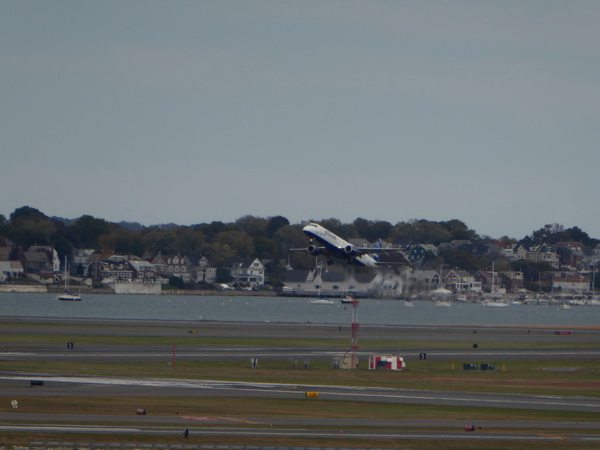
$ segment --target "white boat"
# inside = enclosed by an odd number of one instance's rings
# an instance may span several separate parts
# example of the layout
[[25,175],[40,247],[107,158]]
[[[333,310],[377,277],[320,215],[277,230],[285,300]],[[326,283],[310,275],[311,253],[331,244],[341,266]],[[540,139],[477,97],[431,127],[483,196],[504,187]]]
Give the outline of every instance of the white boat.
[[67,260],[65,256],[64,286],[64,290],[65,292],[56,296],[56,299],[62,301],[80,301],[83,299],[79,293],[74,293],[69,290],[69,279],[68,275]]
[[511,304],[507,301],[500,299],[491,299],[487,300],[485,300],[481,303],[485,306],[490,307],[506,307],[510,305]]
[[318,298],[310,300],[310,303],[316,305],[329,305],[334,304],[334,301],[329,299],[321,298]]
[[355,302],[356,301],[354,297],[352,296],[347,295],[341,299],[341,303],[346,304],[351,304]]
[[82,299],[81,295],[73,293],[66,291],[66,292],[62,294],[58,294],[56,298],[59,300],[64,301],[81,301]]
[[431,296],[435,301],[436,307],[450,307],[452,299],[453,292],[447,289],[443,288],[439,288],[431,291]]

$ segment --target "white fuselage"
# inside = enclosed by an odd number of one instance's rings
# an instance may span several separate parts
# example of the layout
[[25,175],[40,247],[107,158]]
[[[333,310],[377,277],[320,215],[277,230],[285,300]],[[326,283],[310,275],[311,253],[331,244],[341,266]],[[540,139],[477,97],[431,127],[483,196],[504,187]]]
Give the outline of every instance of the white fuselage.
[[338,236],[320,225],[315,223],[310,223],[303,228],[304,233],[324,246],[327,252],[333,256],[345,259],[350,259],[360,264],[370,267],[377,267],[377,262],[372,256],[359,250],[353,245]]

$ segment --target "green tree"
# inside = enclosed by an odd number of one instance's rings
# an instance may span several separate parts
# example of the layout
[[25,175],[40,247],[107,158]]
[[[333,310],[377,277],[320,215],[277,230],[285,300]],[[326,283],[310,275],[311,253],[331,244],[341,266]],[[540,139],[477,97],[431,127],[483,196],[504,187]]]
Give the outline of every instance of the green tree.
[[[314,266],[314,257],[303,251],[308,245],[308,238],[302,231],[302,227],[298,225],[290,225],[281,227],[274,235],[273,239],[277,244],[280,254],[287,258],[291,262],[293,267],[298,269],[307,268]],[[290,252],[290,249],[298,249],[298,251]]]
[[242,231],[225,231],[217,235],[215,239],[215,243],[229,246],[233,251],[236,256],[243,258],[250,258],[254,253],[254,247],[252,238],[246,233]]
[[362,218],[358,218],[353,221],[353,226],[359,236],[364,239],[370,242],[374,242],[380,239],[388,239],[392,233],[393,227],[391,223],[384,221],[369,221]]
[[451,240],[466,240],[475,241],[479,239],[479,237],[475,231],[468,228],[466,224],[459,220],[454,219],[452,220],[439,223],[451,234]]
[[118,255],[134,255],[140,257],[142,257],[144,253],[144,246],[140,231],[134,230],[128,230],[117,227],[107,235],[102,235],[99,239],[99,244],[102,250],[106,252],[111,252]]
[[177,240],[176,241],[175,252],[182,255],[201,255],[201,249],[206,245],[206,237],[202,231],[191,227],[178,227],[176,231]]
[[169,278],[169,285],[178,289],[183,289],[185,288],[185,284],[182,278],[180,277],[175,276],[171,275]]
[[278,247],[277,243],[273,240],[263,236],[258,236],[253,239],[254,252],[254,256],[260,259],[270,259],[279,260],[279,254]]
[[229,283],[233,280],[230,269],[226,267],[218,267],[217,271],[216,280],[217,283]]
[[17,244],[27,247],[34,244],[41,245],[51,245],[51,239],[56,231],[56,226],[55,222],[37,209],[26,206],[15,210],[10,216],[10,222],[6,228],[7,237]]
[[83,215],[78,219],[69,227],[71,232],[72,240],[72,244],[80,248],[84,248],[93,249],[98,248],[98,237],[110,233],[110,225],[103,219],[97,219],[89,215]]
[[452,239],[452,234],[446,227],[439,223],[426,220],[414,220],[407,222],[401,222],[395,225],[392,234],[394,243],[403,244],[431,244],[438,245],[444,242],[450,242]]
[[346,240],[359,237],[356,232],[355,227],[351,224],[346,224],[342,223],[339,219],[331,218],[327,219],[324,219],[316,223],[318,223],[330,231],[338,235]]
[[283,285],[283,281],[287,272],[286,267],[278,261],[268,261],[265,265],[265,276],[268,281],[268,283],[276,289],[280,289]]
[[5,216],[1,214],[0,215],[0,236],[5,235],[6,231],[6,227],[8,222]]
[[202,224],[194,225],[193,228],[198,231],[201,231],[206,237],[207,241],[212,242],[218,234],[222,232],[228,231],[233,228],[219,221],[214,221],[209,224]]
[[274,234],[273,239],[277,244],[282,255],[287,255],[290,249],[295,248],[305,248],[308,243],[308,238],[302,231],[302,227],[295,225],[287,225],[289,226],[284,226],[278,229],[276,233]]
[[175,254],[177,246],[177,233],[174,228],[164,229],[153,227],[142,233],[142,241],[146,252],[154,256],[160,252],[164,254]]
[[439,255],[449,267],[461,269],[474,273],[481,269],[481,261],[474,255],[463,250],[451,248],[445,248],[439,252]]
[[571,241],[583,243],[585,245],[593,247],[599,243],[599,240],[590,238],[588,234],[583,231],[578,227],[574,227],[566,229],[562,225],[554,223],[555,224],[548,224],[522,239],[520,243],[528,247],[544,243],[549,245],[553,245],[559,242],[564,241],[568,242]]
[[206,252],[210,261],[212,265],[218,268],[227,268],[231,260],[238,256],[233,248],[229,244],[225,244],[217,242],[213,242],[206,247]]
[[38,222],[50,219],[46,215],[37,209],[28,206],[24,206],[16,209],[10,216],[10,221],[13,222],[17,220],[24,220]]
[[238,219],[235,223],[238,229],[246,233],[249,237],[266,236],[266,228],[268,223],[266,219],[250,215],[246,215]]
[[546,263],[529,261],[527,260],[519,260],[512,263],[511,266],[512,270],[523,272],[525,289],[536,291],[540,289],[540,281],[544,272],[548,272],[556,270],[552,266]]
[[273,238],[274,234],[283,227],[290,225],[289,220],[282,216],[272,216],[268,221],[267,225],[265,229],[266,236],[269,238]]

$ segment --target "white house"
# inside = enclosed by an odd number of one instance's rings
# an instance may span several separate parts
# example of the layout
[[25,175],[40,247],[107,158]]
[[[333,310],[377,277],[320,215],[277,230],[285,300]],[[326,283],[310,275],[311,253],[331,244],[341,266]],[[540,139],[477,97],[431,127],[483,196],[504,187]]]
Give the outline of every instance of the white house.
[[237,286],[251,286],[253,287],[265,285],[265,270],[263,265],[259,259],[255,257],[254,261],[250,259],[246,260],[235,260],[231,267],[231,275],[234,281]]
[[24,273],[23,267],[20,261],[0,261],[0,282],[5,282],[9,280],[23,277]]

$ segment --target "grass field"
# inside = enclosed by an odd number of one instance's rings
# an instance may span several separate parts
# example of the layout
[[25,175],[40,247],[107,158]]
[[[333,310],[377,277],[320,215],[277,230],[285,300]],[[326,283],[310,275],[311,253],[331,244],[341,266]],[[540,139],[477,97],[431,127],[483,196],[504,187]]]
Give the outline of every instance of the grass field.
[[[246,361],[191,361],[179,360],[175,368],[168,369],[163,362],[104,362],[64,360],[42,361],[0,359],[0,371],[66,374],[195,379],[317,385],[356,386],[451,391],[535,394],[539,395],[600,397],[600,361],[592,359],[562,360],[495,360],[496,371],[462,371],[462,361],[413,361],[404,372],[368,371],[362,366],[357,370],[333,370],[326,361],[312,361],[309,368],[293,368],[289,360],[262,361],[257,368],[251,368]],[[227,418],[229,428],[248,427],[264,427],[270,418],[395,419],[423,421],[452,420],[468,423],[487,421],[557,422],[556,428],[522,428],[527,431],[555,437],[570,431],[561,428],[560,422],[571,421],[591,424],[586,433],[596,434],[595,424],[600,417],[593,413],[490,408],[454,407],[339,401],[320,399],[266,399],[211,397],[161,397],[29,396],[19,398],[19,413],[51,414],[60,415],[131,415],[141,405],[155,417],[176,417],[180,414]],[[77,442],[110,442],[171,444],[257,445],[302,447],[455,448],[529,448],[532,443],[504,442],[467,439],[449,442],[433,438],[429,440],[374,440],[283,438],[270,439],[230,437],[224,435],[200,439],[191,435],[184,443],[179,437],[143,436],[77,435]],[[347,346],[347,340],[315,339],[248,339],[241,343],[239,339],[210,337],[186,336],[182,331],[176,345],[200,348],[225,348],[235,344],[255,348],[329,348],[336,345]],[[105,326],[102,334],[77,336],[77,346],[108,346],[119,348],[142,346],[170,348],[174,338],[162,335],[173,331],[172,327],[156,327],[150,336],[119,336],[119,327]],[[35,332],[35,326],[29,326],[24,332],[1,333],[0,350],[39,350],[64,344],[76,334],[76,326],[63,334],[60,327],[53,333]],[[17,433],[0,432],[0,446],[26,445],[33,440],[40,441],[73,442],[73,435],[61,433],[40,433],[32,437]],[[0,388],[0,413],[10,414],[10,400],[31,387],[24,383]],[[469,347],[471,342],[404,341],[401,345],[412,348],[448,349]],[[592,340],[566,344],[537,343],[535,349],[566,348],[577,350],[596,348],[597,343]],[[398,347],[398,340],[364,340],[360,341],[362,350]],[[566,439],[552,440],[552,448],[594,448]],[[533,348],[531,343],[485,343],[488,348]],[[428,426],[420,427],[412,425],[413,430],[441,430]],[[340,434],[350,429],[340,425]]]

